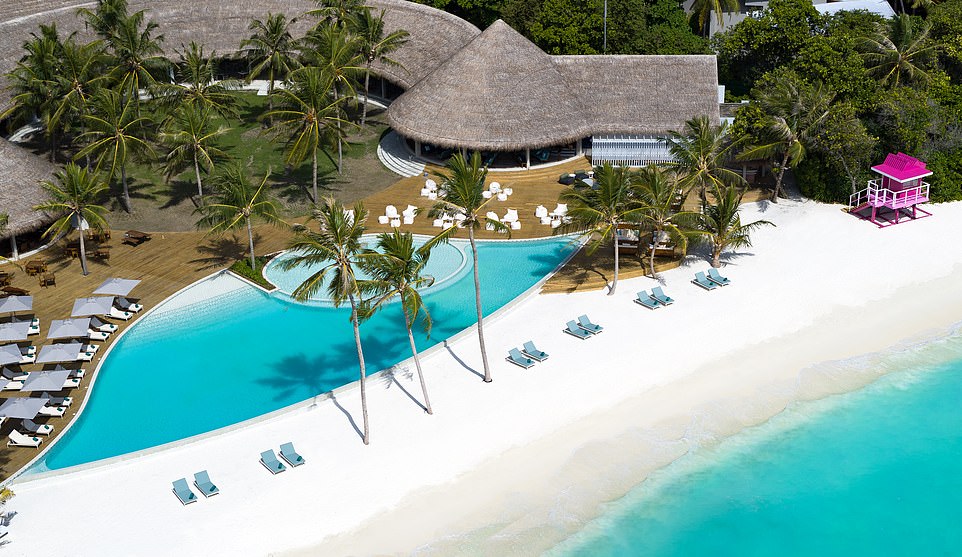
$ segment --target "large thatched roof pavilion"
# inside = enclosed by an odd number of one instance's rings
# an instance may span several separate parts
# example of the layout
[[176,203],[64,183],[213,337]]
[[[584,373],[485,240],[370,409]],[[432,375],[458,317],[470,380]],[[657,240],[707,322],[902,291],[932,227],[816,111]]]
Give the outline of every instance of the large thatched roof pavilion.
[[10,238],[12,252],[16,255],[16,236],[38,229],[51,221],[48,215],[33,210],[33,208],[47,198],[39,183],[44,180],[52,179],[56,167],[44,158],[40,157],[5,140],[0,139],[0,213],[7,213],[9,220],[6,227],[0,234],[0,238]]

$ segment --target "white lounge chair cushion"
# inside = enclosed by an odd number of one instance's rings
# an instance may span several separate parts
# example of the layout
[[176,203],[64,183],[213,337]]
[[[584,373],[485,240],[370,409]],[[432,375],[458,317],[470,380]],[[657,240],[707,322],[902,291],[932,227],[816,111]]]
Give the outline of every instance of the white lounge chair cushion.
[[513,194],[513,189],[511,188],[504,188],[502,192],[509,196]]
[[432,192],[432,191],[426,188],[422,188],[419,194],[423,197],[429,197],[429,196]]
[[489,191],[486,190],[482,192],[482,197],[485,199],[489,199],[492,197],[492,193]]
[[398,212],[396,207],[392,205],[388,205],[385,209],[385,216],[386,216],[390,218],[398,217]]
[[132,313],[125,311],[119,309],[114,307],[111,307],[109,315],[110,317],[125,320],[125,321],[131,319]]
[[66,411],[66,407],[61,406],[53,407],[46,406],[41,408],[38,414],[40,415],[52,417],[62,417]]
[[436,192],[430,192],[427,197],[428,197],[429,200],[435,200],[439,197],[438,196]]
[[23,387],[23,381],[8,381],[2,388],[3,391],[20,391]]
[[390,226],[396,228],[401,226],[401,220],[398,218],[392,218],[390,222]]
[[437,184],[434,180],[429,178],[425,182],[425,188],[433,190],[437,188]]
[[489,191],[494,194],[498,193],[502,191],[501,188],[500,184],[497,182],[492,182],[489,186]]
[[521,228],[521,222],[519,221],[512,221],[511,224],[511,229],[514,230],[520,230]]
[[389,223],[389,217],[385,216],[378,216],[378,223],[382,225],[385,225]]
[[43,440],[38,437],[25,435],[15,430],[9,434],[8,446],[40,447],[39,446]]

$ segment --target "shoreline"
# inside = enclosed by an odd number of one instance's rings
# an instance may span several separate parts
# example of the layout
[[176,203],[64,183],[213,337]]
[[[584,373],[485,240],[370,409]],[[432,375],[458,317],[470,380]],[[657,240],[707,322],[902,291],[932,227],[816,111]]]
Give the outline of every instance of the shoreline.
[[[291,557],[315,555],[320,551],[332,555],[475,555],[528,555],[545,553],[571,537],[603,513],[606,505],[622,498],[657,471],[662,470],[701,445],[713,445],[770,420],[795,403],[813,401],[862,389],[893,371],[871,372],[866,366],[840,373],[834,364],[925,345],[956,335],[962,322],[962,286],[952,275],[922,284],[904,287],[887,301],[895,312],[911,310],[912,321],[900,321],[901,331],[878,334],[888,318],[864,319],[863,307],[839,309],[798,332],[741,348],[681,379],[627,399],[616,406],[559,429],[529,445],[508,450],[452,482],[409,497],[395,507],[368,520],[353,531],[325,540],[323,544],[279,554]],[[923,300],[903,295],[920,287],[945,294],[960,305],[947,304],[945,298],[930,297]],[[831,323],[849,323],[857,326],[856,337],[838,335]],[[787,350],[794,364],[772,366],[773,359],[786,359]],[[756,375],[777,371],[761,383]],[[819,342],[818,352],[808,348]]]
[[[708,264],[693,255],[681,267],[661,274],[661,283],[677,303],[653,312],[632,303],[635,291],[660,284],[648,278],[625,279],[614,297],[600,292],[530,296],[485,325],[494,383],[484,385],[475,373],[480,361],[476,338],[468,333],[422,361],[436,415],[426,416],[403,392],[418,390],[412,370],[397,370],[398,389],[387,382],[369,382],[373,440],[364,447],[350,424],[360,407],[356,389],[291,413],[198,442],[115,465],[14,485],[10,554],[62,553],[104,554],[117,547],[134,547],[143,555],[204,551],[213,554],[389,554],[402,552],[525,555],[563,539],[597,513],[598,504],[620,497],[648,473],[699,444],[765,420],[798,396],[816,398],[828,392],[851,390],[858,383],[828,372],[821,378],[809,365],[872,352],[961,319],[962,287],[954,277],[962,268],[962,252],[942,249],[930,239],[957,235],[962,225],[962,203],[937,206],[936,217],[880,231],[832,207],[804,201],[743,205],[743,220],[768,219],[778,223],[753,235],[754,247],[729,256],[723,272],[734,284],[708,293],[689,283],[693,273]],[[171,480],[207,468],[222,494],[184,509],[169,492]],[[257,463],[257,452],[292,439],[308,464],[273,477]],[[530,338],[552,357],[528,371],[502,361],[508,349]],[[606,331],[584,342],[561,333],[565,321],[585,312]],[[48,536],[50,522],[85,515],[84,528],[68,541]],[[135,520],[144,513],[167,526],[162,533]],[[258,528],[237,529],[246,522]]]

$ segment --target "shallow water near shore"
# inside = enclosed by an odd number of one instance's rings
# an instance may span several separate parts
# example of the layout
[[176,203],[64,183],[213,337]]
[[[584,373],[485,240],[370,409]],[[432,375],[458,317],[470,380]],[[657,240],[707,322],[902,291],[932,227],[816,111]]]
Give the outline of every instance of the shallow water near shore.
[[885,375],[863,389],[815,401],[797,403],[762,425],[751,428],[712,446],[701,447],[652,475],[625,496],[604,506],[601,515],[546,553],[553,557],[583,556],[768,555],[946,555],[962,553],[959,504],[962,496],[962,342],[958,329],[949,336],[921,345],[833,364],[841,374],[864,372]]

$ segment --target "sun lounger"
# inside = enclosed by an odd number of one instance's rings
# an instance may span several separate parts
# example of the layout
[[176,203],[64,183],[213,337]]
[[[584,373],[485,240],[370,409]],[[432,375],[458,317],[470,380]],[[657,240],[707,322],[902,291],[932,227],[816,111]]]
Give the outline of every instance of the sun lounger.
[[108,333],[112,333],[118,331],[118,325],[110,323],[106,323],[100,320],[95,317],[91,317],[90,323],[90,327],[98,331]]
[[652,288],[652,292],[651,296],[658,302],[666,306],[674,303],[674,299],[664,293],[660,286]]
[[703,272],[697,272],[694,279],[691,281],[695,284],[707,290],[711,290],[716,289],[718,285],[708,280]]
[[38,448],[44,439],[38,438],[40,437],[26,435],[18,431],[14,430],[9,433],[7,446],[10,447],[14,446],[21,447],[27,447]]
[[71,406],[72,402],[72,397],[53,397],[48,392],[42,393],[40,398],[46,399],[46,404],[49,406],[62,406],[67,407]]
[[713,267],[708,269],[707,276],[708,280],[718,285],[723,286],[730,284],[731,281],[728,278],[721,276],[716,268]]
[[45,406],[38,411],[38,415],[50,417],[62,417],[66,411],[66,407],[60,406],[53,407],[49,406]]
[[22,355],[20,360],[19,363],[22,364],[31,364],[35,362],[36,358],[36,354],[31,354],[29,355]]
[[207,471],[205,470],[194,474],[194,484],[205,497],[210,497],[219,494],[219,490],[210,480]]
[[282,473],[280,472],[286,471],[286,466],[277,459],[273,450],[268,450],[261,453],[260,462],[273,474]]
[[130,312],[137,313],[143,310],[143,305],[138,303],[133,302],[123,297],[119,297],[114,300],[114,304],[121,310]]
[[634,301],[640,305],[652,310],[660,308],[660,304],[645,291],[638,292]]
[[295,450],[292,442],[288,442],[280,445],[280,456],[293,467],[299,466],[305,462],[303,458]]
[[548,358],[548,354],[538,349],[533,343],[533,341],[528,341],[523,344],[522,353],[531,358],[540,362],[545,360]]
[[506,360],[525,369],[527,369],[531,367],[535,364],[534,360],[530,359],[526,357],[516,348],[509,349],[509,354]]
[[8,380],[13,381],[22,381],[28,378],[28,374],[23,372],[16,372],[6,367],[2,367],[2,377]]
[[73,378],[68,378],[64,383],[62,390],[70,389],[79,387],[81,379],[75,377]]
[[173,482],[173,492],[181,503],[185,505],[196,502],[198,499],[189,487],[185,478],[181,478]]
[[587,316],[584,314],[578,317],[578,325],[582,328],[593,334],[597,334],[603,331],[603,327],[599,325],[592,323]]
[[93,330],[95,329],[88,329],[87,336],[88,340],[100,341],[104,341],[108,339],[109,333]]
[[592,336],[592,334],[585,330],[579,327],[576,322],[574,320],[567,322],[566,327],[563,331],[566,333],[581,339],[586,339]]
[[38,424],[29,419],[22,419],[22,428],[31,434],[38,435],[50,435],[53,431],[53,426],[49,424]]
[[121,310],[115,307],[111,307],[108,316],[109,317],[123,320],[125,321],[131,319],[133,314],[130,312]]
[[0,390],[5,391],[19,391],[23,388],[24,384],[22,381],[7,381]]
[[85,361],[87,362],[91,361],[95,353],[91,352],[80,352],[78,355],[77,359],[81,361]]

